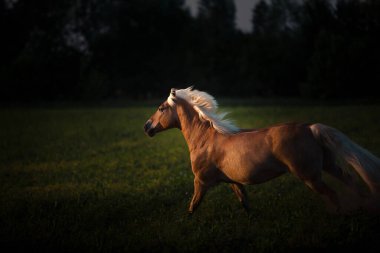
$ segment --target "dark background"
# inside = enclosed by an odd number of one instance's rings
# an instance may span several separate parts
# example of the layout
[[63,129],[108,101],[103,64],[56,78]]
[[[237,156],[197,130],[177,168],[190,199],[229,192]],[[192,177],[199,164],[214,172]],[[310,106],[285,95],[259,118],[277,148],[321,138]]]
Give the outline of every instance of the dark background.
[[168,92],[171,87],[183,88],[191,85],[219,96],[240,98],[256,96],[269,97],[342,98],[378,98],[377,91],[380,84],[380,1],[376,0],[306,0],[302,1],[282,0],[260,1],[253,9],[252,32],[242,32],[236,28],[234,0],[200,0],[196,17],[192,15],[183,0],[3,0],[0,4],[1,31],[0,80],[1,87],[0,98],[3,103],[23,103],[47,101],[94,101],[117,98],[128,99],[146,99],[160,97]]

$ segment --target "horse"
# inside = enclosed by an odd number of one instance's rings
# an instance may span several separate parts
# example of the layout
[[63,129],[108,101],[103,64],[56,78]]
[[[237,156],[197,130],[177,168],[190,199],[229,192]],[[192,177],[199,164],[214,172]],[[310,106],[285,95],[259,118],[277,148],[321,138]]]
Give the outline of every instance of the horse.
[[206,192],[212,187],[222,182],[228,183],[248,214],[250,209],[246,190],[243,186],[262,183],[289,172],[304,182],[310,189],[323,196],[339,211],[340,201],[335,191],[322,180],[322,171],[326,172],[340,181],[353,192],[363,196],[363,191],[354,180],[353,173],[359,175],[368,187],[372,196],[379,196],[380,190],[380,159],[351,140],[341,132],[334,128],[320,123],[286,123],[259,129],[240,129],[236,126],[222,114],[217,112],[218,104],[214,97],[205,92],[190,87],[185,89],[171,89],[169,97],[159,106],[157,111],[148,119],[144,126],[145,133],[151,137],[158,133],[171,128],[178,128],[182,133],[186,141],[190,153],[191,167],[194,177],[194,192],[188,210],[189,214],[193,213],[199,205]]

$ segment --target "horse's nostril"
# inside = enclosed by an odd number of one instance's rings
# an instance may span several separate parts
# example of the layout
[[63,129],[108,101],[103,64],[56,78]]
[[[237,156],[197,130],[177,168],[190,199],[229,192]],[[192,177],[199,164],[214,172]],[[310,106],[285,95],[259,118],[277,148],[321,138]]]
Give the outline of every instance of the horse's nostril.
[[151,125],[151,121],[150,120],[146,122],[144,126],[144,130],[145,132],[149,129]]

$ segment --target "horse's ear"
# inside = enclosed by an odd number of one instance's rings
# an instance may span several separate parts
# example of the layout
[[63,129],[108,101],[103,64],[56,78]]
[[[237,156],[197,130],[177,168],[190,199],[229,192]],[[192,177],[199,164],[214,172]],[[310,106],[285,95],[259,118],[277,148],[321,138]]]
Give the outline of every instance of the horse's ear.
[[170,93],[174,98],[176,95],[176,89],[172,88]]

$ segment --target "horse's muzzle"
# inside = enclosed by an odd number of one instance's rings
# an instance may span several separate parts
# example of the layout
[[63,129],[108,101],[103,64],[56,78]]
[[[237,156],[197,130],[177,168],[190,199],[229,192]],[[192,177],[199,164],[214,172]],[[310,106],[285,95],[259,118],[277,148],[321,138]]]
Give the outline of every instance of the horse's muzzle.
[[152,126],[152,122],[153,121],[149,120],[145,123],[144,128],[144,130],[146,134],[150,137],[153,137],[155,134],[155,130]]

